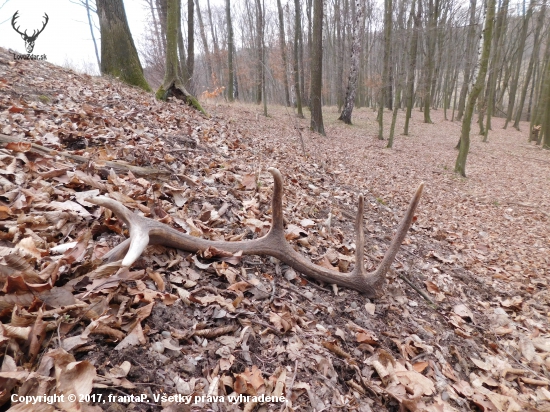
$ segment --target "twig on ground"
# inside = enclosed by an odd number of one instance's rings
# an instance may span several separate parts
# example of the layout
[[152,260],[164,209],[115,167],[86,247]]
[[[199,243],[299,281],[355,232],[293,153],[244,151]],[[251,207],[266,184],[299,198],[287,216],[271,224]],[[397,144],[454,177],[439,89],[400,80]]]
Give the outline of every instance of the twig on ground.
[[437,307],[437,304],[433,302],[425,292],[420,289],[415,285],[407,278],[403,275],[402,274],[398,274],[398,276],[417,292],[428,302],[436,307]]

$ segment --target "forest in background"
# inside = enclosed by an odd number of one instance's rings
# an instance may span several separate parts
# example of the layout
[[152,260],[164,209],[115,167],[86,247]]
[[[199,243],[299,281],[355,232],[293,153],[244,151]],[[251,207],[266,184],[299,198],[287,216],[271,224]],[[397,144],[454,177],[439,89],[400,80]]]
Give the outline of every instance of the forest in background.
[[[324,3],[323,42],[322,104],[342,108],[346,97],[353,54],[357,53],[357,89],[354,102],[357,107],[377,107],[382,103],[389,109],[413,106],[423,111],[426,122],[430,122],[430,109],[443,109],[447,120],[462,120],[468,92],[472,87],[479,65],[482,35],[487,8],[486,2],[475,0],[468,2],[445,0],[386,0],[384,4],[365,0],[331,0]],[[297,89],[305,107],[309,104],[311,85],[311,57],[313,41],[313,0],[266,2],[262,0],[226,1],[225,8],[197,1],[182,4],[183,25],[179,56],[186,73],[190,90],[207,97],[209,93],[223,92],[228,98],[228,5],[234,34],[233,49],[233,96],[243,101],[261,103],[263,89],[268,104],[297,105]],[[506,124],[519,128],[519,120],[531,120],[532,127],[543,124],[548,91],[544,87],[550,53],[549,30],[546,1],[511,2],[504,0],[497,3],[487,78],[477,101],[477,119],[481,135],[491,127],[491,116],[506,117]],[[153,85],[159,84],[164,72],[164,28],[166,0],[147,0],[146,4],[150,11],[151,34],[141,49],[146,76]],[[534,139],[541,143],[543,135],[535,130]],[[358,37],[358,47],[352,52],[354,37]]]
[[[408,109],[407,117],[414,106],[424,112],[424,122],[431,122],[430,110],[444,109],[444,119],[462,121],[469,91],[473,88],[482,58],[482,43],[491,1],[473,0],[467,2],[452,0],[386,0],[382,3],[368,0],[329,0],[321,3],[322,35],[322,84],[320,92],[322,104],[343,108],[352,88],[354,93],[353,102],[356,107],[380,107]],[[180,22],[178,34],[178,55],[182,76],[189,91],[204,99],[221,94],[228,100],[292,106],[309,106],[311,101],[314,34],[314,0],[266,2],[262,0],[225,1],[225,6],[205,1],[180,2]],[[546,0],[501,1],[494,6],[487,70],[475,107],[479,133],[486,136],[494,116],[506,118],[505,126],[519,127],[519,120],[530,120],[534,139],[539,144],[550,145],[550,135],[544,140],[550,85],[550,34]],[[142,5],[149,10],[149,35],[139,43],[140,55],[146,78],[155,89],[162,81],[165,65],[168,0],[145,0]],[[96,11],[93,1],[79,0],[85,6]],[[409,134],[406,122],[404,134]],[[388,135],[381,131],[380,138]]]

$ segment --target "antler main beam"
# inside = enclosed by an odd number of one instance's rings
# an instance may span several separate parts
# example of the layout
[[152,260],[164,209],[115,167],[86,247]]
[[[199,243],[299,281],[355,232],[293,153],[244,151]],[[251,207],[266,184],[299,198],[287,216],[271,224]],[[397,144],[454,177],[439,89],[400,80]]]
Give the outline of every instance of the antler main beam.
[[282,203],[283,181],[281,173],[275,168],[268,169],[274,179],[274,184],[272,204],[272,225],[267,235],[254,240],[230,242],[205,240],[182,233],[167,225],[154,220],[137,215],[115,200],[102,196],[86,199],[87,201],[110,209],[129,227],[130,237],[106,254],[104,258],[113,261],[123,257],[122,266],[131,266],[139,257],[148,244],[158,244],[191,252],[195,252],[212,247],[234,253],[240,251],[248,255],[268,255],[278,259],[304,275],[321,281],[355,289],[371,297],[379,296],[383,281],[412,222],[415,210],[419,202],[424,185],[421,183],[414,196],[380,265],[373,272],[367,272],[363,266],[364,248],[363,216],[364,202],[362,194],[360,197],[355,225],[356,235],[355,267],[352,272],[343,273],[316,265],[294,250],[285,238],[283,222],[283,208]]

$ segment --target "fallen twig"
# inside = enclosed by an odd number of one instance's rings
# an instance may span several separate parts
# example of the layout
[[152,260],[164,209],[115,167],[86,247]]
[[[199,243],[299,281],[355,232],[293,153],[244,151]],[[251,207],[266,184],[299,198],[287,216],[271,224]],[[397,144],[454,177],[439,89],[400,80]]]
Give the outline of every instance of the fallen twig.
[[[34,153],[43,155],[45,154],[53,156],[59,155],[81,164],[85,164],[93,161],[93,159],[67,152],[59,152],[34,143],[24,141],[23,139],[0,134],[0,147],[3,147],[9,143],[17,143],[21,142],[30,143],[31,147],[29,151]],[[131,171],[134,175],[145,176],[156,176],[169,175],[170,172],[152,168],[136,166],[124,163],[112,161],[102,161],[97,163],[102,163],[107,168],[111,168],[118,171]],[[101,168],[100,164],[96,164],[96,168]]]
[[415,285],[407,278],[403,275],[402,274],[398,274],[398,276],[417,292],[428,302],[436,307],[437,307],[437,304],[433,302],[425,292],[420,289]]

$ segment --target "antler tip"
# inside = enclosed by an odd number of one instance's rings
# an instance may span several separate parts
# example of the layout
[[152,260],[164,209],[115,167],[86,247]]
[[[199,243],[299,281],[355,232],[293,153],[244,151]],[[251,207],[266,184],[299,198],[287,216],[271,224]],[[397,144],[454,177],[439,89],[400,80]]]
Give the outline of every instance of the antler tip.
[[270,172],[275,178],[275,176],[283,178],[280,172],[277,168],[271,167],[269,169],[268,167],[268,172]]
[[97,205],[101,205],[103,199],[108,199],[107,197],[103,196],[93,196],[91,197],[87,197],[83,199],[86,202],[92,203]]

